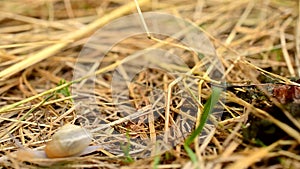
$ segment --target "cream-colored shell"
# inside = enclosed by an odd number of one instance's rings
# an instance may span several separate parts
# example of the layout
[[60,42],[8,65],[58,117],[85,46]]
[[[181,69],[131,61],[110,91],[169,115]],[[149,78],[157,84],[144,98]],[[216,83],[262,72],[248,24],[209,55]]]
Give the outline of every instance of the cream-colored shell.
[[91,134],[85,129],[79,126],[73,125],[71,124],[67,124],[54,134],[51,141],[46,144],[45,151],[48,157],[51,158],[60,158],[64,157],[75,156],[81,153],[84,149],[88,147],[88,146],[91,142]]

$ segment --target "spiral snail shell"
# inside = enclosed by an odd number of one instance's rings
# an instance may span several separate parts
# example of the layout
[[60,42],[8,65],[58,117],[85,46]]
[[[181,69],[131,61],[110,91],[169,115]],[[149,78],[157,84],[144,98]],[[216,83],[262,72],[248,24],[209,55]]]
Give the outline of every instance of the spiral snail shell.
[[79,154],[86,149],[91,142],[91,138],[92,138],[91,134],[85,129],[79,126],[74,125],[70,124],[67,124],[54,134],[51,141],[47,143],[45,148],[45,152],[48,158],[60,158],[64,157],[75,156]]

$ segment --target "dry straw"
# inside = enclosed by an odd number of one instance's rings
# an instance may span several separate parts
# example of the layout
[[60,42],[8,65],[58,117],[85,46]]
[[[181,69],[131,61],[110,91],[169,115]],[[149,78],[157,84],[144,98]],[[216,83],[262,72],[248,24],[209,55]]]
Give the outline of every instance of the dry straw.
[[[69,94],[67,89],[75,83],[80,82],[88,76],[72,81],[75,62],[88,63],[92,62],[84,58],[77,59],[79,52],[89,36],[99,28],[117,18],[135,12],[137,7],[135,1],[71,1],[67,0],[43,1],[2,1],[0,8],[0,38],[0,166],[7,168],[32,168],[44,166],[62,168],[185,168],[219,169],[224,168],[300,168],[299,146],[300,142],[299,101],[299,83],[294,79],[300,76],[300,6],[298,1],[290,0],[271,0],[267,1],[247,0],[242,1],[222,0],[193,1],[177,0],[170,1],[138,0],[140,12],[151,11],[165,12],[185,19],[199,28],[214,44],[218,58],[225,68],[224,78],[227,84],[209,78],[207,70],[202,69],[203,62],[186,46],[166,37],[147,34],[126,39],[112,48],[96,71],[95,91],[83,90],[81,94],[85,96],[92,96],[96,100],[92,104],[97,105],[103,121],[106,125],[99,125],[98,121],[86,122],[98,115],[89,113],[89,108],[85,107],[78,111],[83,105],[71,101],[79,96]],[[124,150],[118,150],[108,144],[100,144],[116,140],[121,143],[129,141],[117,136],[112,137],[108,134],[117,131],[132,138],[148,139],[155,142],[161,132],[168,131],[170,123],[180,129],[194,130],[199,124],[203,107],[211,92],[211,85],[222,87],[224,91],[222,96],[227,98],[219,103],[224,110],[223,116],[211,116],[210,120],[218,126],[204,138],[195,140],[189,147],[194,153],[193,160],[198,161],[198,167],[194,165],[184,147],[184,139],[165,153],[135,160],[133,150],[126,150],[126,146],[143,147],[152,155],[156,154],[155,146],[146,147],[133,141],[125,145]],[[185,71],[176,79],[165,72],[152,69],[145,70],[136,76],[133,83],[128,82],[130,97],[125,103],[114,103],[110,86],[111,80],[111,71],[130,60],[130,54],[150,47],[161,48],[173,52],[175,48],[181,51],[181,57],[189,63],[189,69],[175,65],[160,64],[167,70],[176,70]],[[104,146],[89,155],[59,159],[33,158],[17,155],[16,151],[21,149],[42,150],[53,134],[66,123],[74,123],[83,125],[95,133],[92,144]],[[189,99],[196,103],[197,114],[193,115],[180,109]],[[136,113],[129,115],[115,109],[120,104],[133,105],[133,109],[127,109]],[[188,99],[177,94],[188,90],[192,97]],[[272,91],[279,85],[281,94],[276,98]],[[179,115],[183,117],[182,124],[173,119]],[[178,82],[183,82],[183,88],[178,88]],[[157,87],[161,92],[158,98],[156,91]],[[155,120],[154,113],[160,114]],[[109,32],[105,38],[111,38]],[[191,120],[196,125],[189,125]],[[181,133],[174,132],[176,137]],[[157,99],[152,102],[151,97]],[[163,99],[165,104],[161,104]]]

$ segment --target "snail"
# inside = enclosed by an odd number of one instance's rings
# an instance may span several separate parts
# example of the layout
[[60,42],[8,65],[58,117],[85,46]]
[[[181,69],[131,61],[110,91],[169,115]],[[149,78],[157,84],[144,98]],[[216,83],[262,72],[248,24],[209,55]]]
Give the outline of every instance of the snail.
[[[38,150],[21,147],[17,151],[12,153],[11,156],[15,157],[21,161],[27,161],[35,163],[37,159],[38,164],[40,159],[48,159],[59,160],[56,158],[71,157],[85,155],[93,152],[97,150],[103,146],[99,145],[89,146],[92,140],[92,134],[82,127],[70,124],[67,124],[60,129],[52,136],[52,140],[48,142],[43,150]],[[49,163],[42,165],[47,165],[51,163]],[[0,160],[1,163],[1,157]]]
[[70,124],[68,124],[64,126],[52,136],[52,140],[46,144],[45,151],[47,157],[52,158],[59,158],[73,156],[79,155],[81,153],[88,147],[92,140],[91,138],[92,138],[91,134],[85,129],[79,126],[74,125]]

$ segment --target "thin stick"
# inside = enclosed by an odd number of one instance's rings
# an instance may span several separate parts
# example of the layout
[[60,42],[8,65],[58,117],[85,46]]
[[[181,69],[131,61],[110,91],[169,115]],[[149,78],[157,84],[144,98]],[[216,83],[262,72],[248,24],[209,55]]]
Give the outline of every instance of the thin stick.
[[139,15],[144,28],[147,34],[148,38],[152,38],[151,37],[148,27],[142,14],[142,12],[140,8],[138,0],[134,0],[136,5],[137,10]]
[[290,24],[293,19],[291,17],[287,19],[283,24],[283,25],[280,30],[280,40],[281,42],[283,55],[287,65],[288,69],[290,73],[290,75],[294,77],[295,75],[295,71],[294,71],[292,63],[289,55],[287,49],[285,37],[285,31],[286,27]]
[[298,19],[296,23],[296,39],[295,37],[296,44],[295,42],[296,46],[296,55],[295,57],[297,69],[298,76],[300,76],[300,1],[298,1]]

